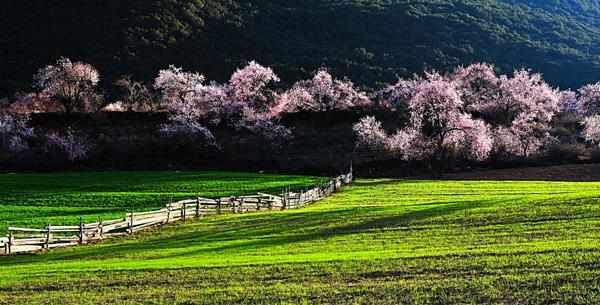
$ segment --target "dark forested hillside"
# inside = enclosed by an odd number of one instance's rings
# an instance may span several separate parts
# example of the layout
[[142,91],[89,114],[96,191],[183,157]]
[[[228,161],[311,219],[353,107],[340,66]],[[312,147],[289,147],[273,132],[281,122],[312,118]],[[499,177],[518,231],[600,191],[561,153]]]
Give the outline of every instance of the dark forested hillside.
[[11,96],[15,90],[26,90],[36,69],[62,56],[93,63],[99,70],[106,85],[122,74],[131,74],[138,79],[151,80],[159,69],[171,63],[202,72],[210,78],[221,80],[236,67],[251,59],[273,66],[286,84],[306,75],[320,66],[329,67],[335,75],[347,75],[363,87],[373,87],[428,68],[444,69],[477,61],[490,61],[505,72],[524,66],[542,72],[552,84],[565,88],[600,80],[600,5],[594,1],[564,0],[451,0],[125,0],[34,0],[22,1],[0,0],[0,96]]

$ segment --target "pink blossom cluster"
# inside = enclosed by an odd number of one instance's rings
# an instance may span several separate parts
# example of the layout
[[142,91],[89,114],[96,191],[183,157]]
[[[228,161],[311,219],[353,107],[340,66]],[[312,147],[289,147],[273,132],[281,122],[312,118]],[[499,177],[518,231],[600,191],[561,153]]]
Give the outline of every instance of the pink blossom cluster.
[[28,93],[18,94],[16,101],[11,104],[9,110],[11,113],[20,114],[43,113],[44,112],[59,112],[64,110],[63,106],[56,101],[45,96],[39,93],[32,92]]
[[593,143],[597,145],[600,144],[600,115],[596,114],[590,116],[583,119],[582,122],[584,129],[582,134],[585,140]]
[[493,126],[496,150],[519,156],[528,156],[538,153],[544,146],[552,140],[550,133],[550,123],[555,115],[561,108],[561,103],[567,103],[568,93],[563,94],[558,90],[551,87],[543,80],[541,75],[523,69],[515,70],[512,77],[504,75],[496,76],[493,66],[486,64],[477,64],[458,69],[450,75],[450,79],[456,82],[469,111],[481,117]]
[[583,138],[587,141],[595,144],[600,143],[600,82],[587,85],[579,89],[575,109],[576,114],[582,118],[581,123],[584,127],[582,134]]
[[416,76],[410,79],[400,79],[396,84],[388,86],[385,88],[375,93],[374,100],[376,104],[385,109],[398,112],[408,112],[408,101],[413,98],[413,97],[416,92],[417,86],[423,81],[421,77]]
[[281,110],[286,112],[305,111],[313,111],[317,112],[321,111],[342,110],[366,105],[370,104],[370,100],[367,94],[354,88],[354,84],[350,81],[345,79],[344,80],[334,79],[332,75],[325,69],[321,69],[316,71],[312,79],[297,82],[291,89],[281,94],[279,98],[279,106]]
[[52,150],[56,150],[65,155],[69,161],[84,159],[87,156],[88,148],[81,140],[77,138],[71,130],[67,130],[65,134],[63,135],[56,133],[49,134],[46,139],[47,149]]
[[166,70],[161,70],[155,82],[155,88],[161,90],[165,102],[171,112],[169,122],[160,128],[164,133],[172,137],[176,135],[192,137],[197,140],[205,139],[197,144],[213,144],[215,138],[206,126],[210,124],[214,125],[223,123],[240,131],[245,131],[251,134],[259,134],[266,139],[274,139],[280,137],[289,137],[289,130],[277,122],[276,114],[273,110],[275,106],[275,92],[269,87],[280,80],[272,69],[252,61],[245,67],[234,72],[227,84],[220,84],[213,82],[209,84],[204,84],[204,78],[201,74],[182,71],[182,69],[171,66]]
[[540,74],[521,69],[515,70],[513,76],[497,75],[492,64],[475,64],[465,67],[460,67],[445,76],[434,71],[426,73],[424,77],[414,77],[383,89],[374,96],[379,105],[384,105],[389,109],[405,113],[405,120],[396,124],[404,127],[389,136],[374,118],[364,118],[353,127],[360,147],[370,147],[374,150],[380,150],[383,146],[389,151],[398,153],[406,160],[432,160],[442,164],[446,160],[458,155],[480,161],[486,159],[493,150],[519,156],[529,156],[537,153],[554,139],[550,134],[553,117],[568,103],[573,104],[573,94],[563,93],[544,82]]
[[199,73],[185,72],[182,68],[171,65],[166,69],[160,70],[158,75],[154,83],[154,88],[162,92],[163,107],[168,108],[177,103],[182,103],[195,97],[197,89],[201,86],[205,79],[205,77]]
[[588,116],[598,114],[600,114],[600,82],[597,83],[586,85],[579,89],[578,92],[579,97],[578,98],[576,107],[577,113],[583,116]]
[[60,58],[55,64],[49,65],[39,70],[34,77],[34,86],[40,90],[39,93],[46,98],[62,105],[66,112],[70,113],[76,110],[81,111],[95,111],[102,107],[103,100],[103,96],[95,90],[100,79],[98,71],[92,66],[88,64],[80,62],[73,62],[67,58]]
[[35,135],[32,127],[28,127],[28,117],[14,114],[5,114],[0,116],[0,150],[9,153],[18,153],[29,149],[28,140],[32,139]]
[[241,109],[245,107],[259,111],[266,111],[273,105],[274,101],[273,91],[268,88],[272,84],[281,81],[271,68],[263,66],[252,60],[247,66],[236,71],[232,75],[227,86],[228,94],[230,98],[230,103],[232,108]]
[[385,149],[400,154],[404,160],[434,160],[442,164],[448,159],[455,155],[460,154],[476,160],[482,160],[486,158],[492,149],[492,140],[489,126],[481,120],[473,118],[471,114],[465,112],[463,102],[455,84],[444,80],[436,73],[429,73],[414,89],[406,103],[409,114],[409,119],[405,127],[399,130],[394,135],[388,135],[381,127],[381,123],[370,117],[364,118],[353,127],[360,146],[368,146],[375,150]]
[[369,150],[382,152],[383,151],[392,150],[391,143],[389,136],[383,128],[382,123],[373,116],[367,116],[362,118],[352,127],[357,139],[357,145],[361,148]]
[[169,117],[169,122],[161,126],[161,132],[169,137],[177,139],[184,143],[192,144],[193,147],[205,147],[216,146],[216,142],[214,136],[210,130],[199,123],[195,118],[181,114],[177,114]]
[[485,159],[491,150],[491,142],[489,128],[483,121],[474,118],[464,111],[464,103],[461,99],[460,93],[452,82],[447,82],[432,74],[418,86],[415,95],[408,102],[410,117],[408,125],[399,135],[395,136],[396,148],[401,150],[404,160],[421,160],[431,158],[435,158],[441,161],[452,154],[457,153],[479,160]]

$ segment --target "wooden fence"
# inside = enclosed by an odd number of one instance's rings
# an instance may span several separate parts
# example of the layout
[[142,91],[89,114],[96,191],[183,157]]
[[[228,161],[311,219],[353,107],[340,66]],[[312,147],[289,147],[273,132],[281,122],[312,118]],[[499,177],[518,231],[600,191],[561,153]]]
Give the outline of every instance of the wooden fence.
[[263,211],[282,210],[299,208],[315,202],[333,193],[342,186],[353,181],[352,168],[349,173],[332,179],[325,183],[317,185],[313,188],[299,192],[283,191],[279,196],[260,193],[256,195],[223,197],[215,199],[198,197],[193,199],[169,203],[162,209],[148,212],[126,213],[124,218],[109,220],[101,220],[97,222],[84,224],[81,220],[78,226],[57,226],[49,224],[40,229],[9,227],[7,238],[0,238],[0,249],[3,249],[5,254],[43,250],[53,248],[85,244],[111,236],[128,234],[151,227],[177,221],[181,221],[228,213],[242,213]]

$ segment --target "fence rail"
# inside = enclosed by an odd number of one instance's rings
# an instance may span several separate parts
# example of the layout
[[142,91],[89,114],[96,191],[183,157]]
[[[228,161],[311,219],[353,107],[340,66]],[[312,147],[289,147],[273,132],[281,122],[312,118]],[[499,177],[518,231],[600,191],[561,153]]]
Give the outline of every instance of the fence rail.
[[155,211],[126,213],[124,218],[108,220],[101,219],[97,222],[85,224],[81,221],[77,226],[60,226],[48,224],[42,229],[8,227],[8,236],[0,239],[0,251],[4,249],[4,254],[35,251],[59,247],[81,245],[108,237],[113,236],[133,233],[151,227],[178,221],[228,213],[241,213],[293,209],[304,207],[326,197],[335,192],[343,185],[351,183],[353,179],[352,168],[348,174],[342,175],[309,189],[298,192],[284,191],[278,195],[273,195],[262,193],[255,195],[222,197],[214,199],[201,197],[169,203],[163,208]]

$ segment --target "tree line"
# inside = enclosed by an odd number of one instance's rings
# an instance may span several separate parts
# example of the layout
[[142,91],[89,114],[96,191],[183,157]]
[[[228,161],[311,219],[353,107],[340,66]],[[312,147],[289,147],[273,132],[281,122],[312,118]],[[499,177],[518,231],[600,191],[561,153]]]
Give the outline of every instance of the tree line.
[[[273,69],[252,61],[233,72],[228,81],[222,83],[207,80],[203,74],[183,69],[172,65],[160,71],[152,84],[148,85],[126,76],[115,82],[121,92],[116,100],[108,101],[99,86],[100,74],[91,64],[62,58],[39,70],[33,77],[33,91],[18,94],[13,101],[3,101],[0,119],[0,148],[4,157],[16,157],[33,147],[41,147],[50,154],[61,155],[70,160],[84,159],[92,143],[88,143],[78,134],[76,126],[41,133],[29,126],[29,114],[43,112],[61,112],[66,121],[76,112],[165,112],[168,120],[156,128],[166,141],[198,151],[220,149],[220,140],[213,130],[226,129],[235,135],[235,141],[269,146],[274,149],[285,146],[294,136],[294,131],[280,121],[282,116],[291,113],[352,111],[365,114],[353,127],[357,150],[392,156],[408,162],[417,161],[427,163],[438,175],[443,175],[448,163],[458,159],[480,162],[490,158],[529,158],[538,155],[560,140],[553,130],[553,122],[565,115],[575,117],[581,129],[581,138],[592,145],[600,144],[600,83],[585,85],[577,91],[556,89],[545,82],[541,74],[518,68],[510,75],[499,74],[493,64],[481,63],[458,67],[451,72],[443,74],[433,70],[404,79],[373,92],[365,92],[357,88],[351,80],[334,78],[325,68],[316,70],[311,78],[299,81],[287,88],[278,87],[279,78]],[[385,124],[372,115],[374,109],[387,114],[388,120]]]

